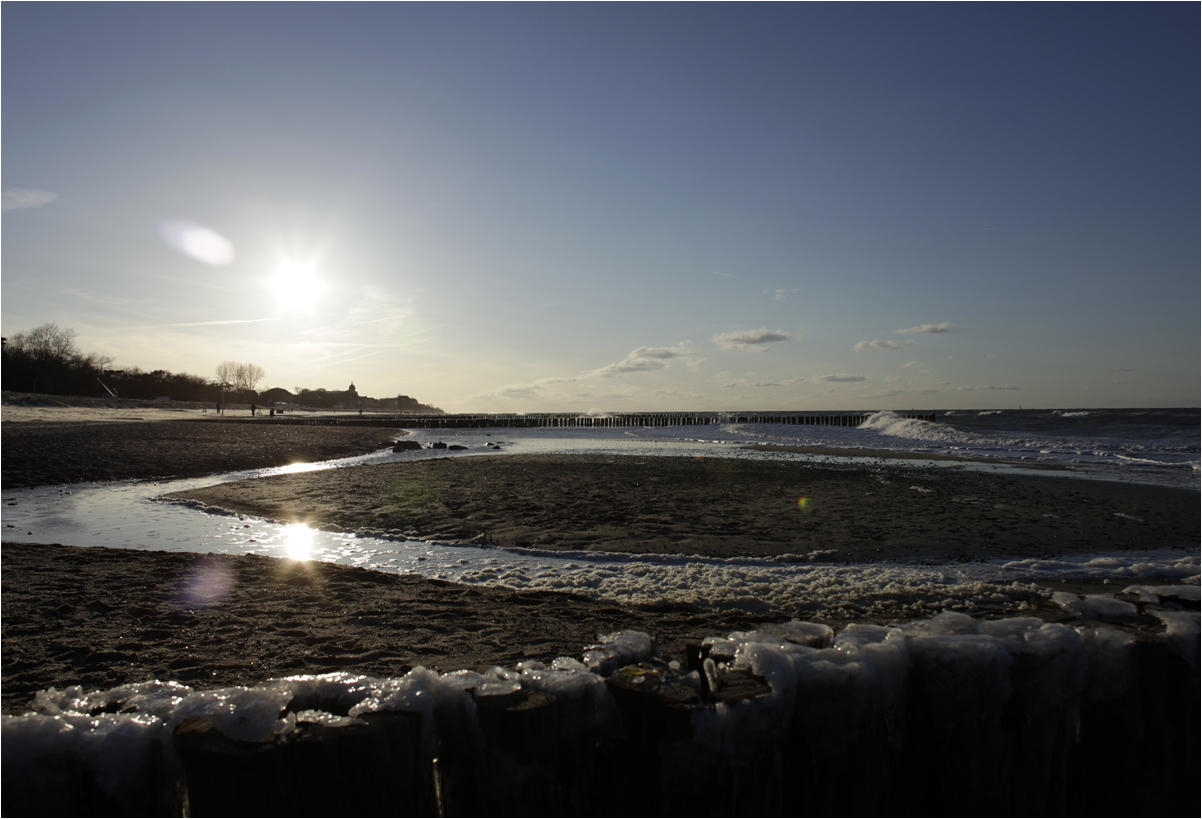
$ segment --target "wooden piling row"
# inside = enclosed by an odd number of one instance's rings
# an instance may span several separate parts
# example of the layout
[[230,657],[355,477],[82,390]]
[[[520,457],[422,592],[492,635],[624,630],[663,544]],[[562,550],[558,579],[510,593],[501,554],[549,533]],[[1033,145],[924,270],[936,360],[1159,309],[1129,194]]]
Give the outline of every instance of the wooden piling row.
[[[288,415],[272,417],[228,417],[211,420],[226,423],[257,423],[261,424],[455,429],[468,428],[505,428],[582,427],[592,428],[702,426],[718,424],[770,424],[856,427],[864,423],[872,414],[862,413],[807,414],[801,413],[634,413],[601,415],[582,415],[565,413],[515,414],[455,414],[394,416],[375,414],[360,416],[324,416]],[[897,417],[934,422],[936,413],[899,413]]]
[[[112,793],[101,757],[130,747],[115,745],[87,756],[22,748],[5,732],[3,811],[4,815],[244,815],[264,816],[665,815],[729,816],[860,815],[1198,815],[1198,672],[1158,635],[1142,635],[1134,643],[1130,685],[1097,701],[1074,674],[1043,673],[1058,657],[1033,654],[1010,660],[999,643],[972,657],[978,686],[948,685],[961,672],[915,655],[892,684],[877,678],[875,687],[825,672],[809,677],[789,696],[749,670],[714,664],[690,651],[690,666],[702,669],[700,689],[683,671],[656,660],[623,667],[590,690],[572,688],[556,696],[524,680],[499,694],[444,690],[425,711],[382,710],[343,725],[306,721],[309,708],[345,713],[348,702],[291,702],[287,711],[298,716],[297,729],[276,739],[248,743],[227,737],[205,717],[191,717],[152,745],[156,760],[128,781],[146,793]],[[812,699],[842,706],[814,711]]]

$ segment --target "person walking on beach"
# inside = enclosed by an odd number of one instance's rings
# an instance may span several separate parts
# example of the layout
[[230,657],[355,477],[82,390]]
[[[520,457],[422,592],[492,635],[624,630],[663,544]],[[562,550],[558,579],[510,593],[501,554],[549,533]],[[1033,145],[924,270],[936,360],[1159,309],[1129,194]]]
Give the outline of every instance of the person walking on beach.
[[256,405],[252,403],[250,406],[250,410],[252,417],[254,417],[256,413]]

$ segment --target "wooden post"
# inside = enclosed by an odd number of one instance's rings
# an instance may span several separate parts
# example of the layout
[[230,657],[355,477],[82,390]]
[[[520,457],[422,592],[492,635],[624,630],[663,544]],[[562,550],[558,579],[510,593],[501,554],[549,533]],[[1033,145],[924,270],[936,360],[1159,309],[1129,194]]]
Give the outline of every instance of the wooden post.
[[189,718],[176,728],[175,749],[182,764],[192,816],[283,816],[378,815],[433,816],[433,801],[421,757],[421,715],[403,712],[382,712],[362,717],[364,724],[329,727],[301,724],[294,735],[279,741],[252,743],[228,738],[204,718]]

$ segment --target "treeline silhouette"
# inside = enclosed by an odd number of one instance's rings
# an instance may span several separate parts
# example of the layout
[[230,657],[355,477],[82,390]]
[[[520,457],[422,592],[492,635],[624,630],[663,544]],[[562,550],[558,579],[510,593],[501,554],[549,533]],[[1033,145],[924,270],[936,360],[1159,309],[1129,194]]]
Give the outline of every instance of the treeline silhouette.
[[401,394],[395,398],[375,399],[349,392],[295,387],[296,393],[277,387],[260,393],[245,385],[263,377],[263,369],[251,364],[240,365],[250,373],[240,387],[232,387],[228,374],[220,371],[237,362],[223,362],[218,368],[219,379],[210,379],[187,373],[174,373],[164,370],[145,371],[136,366],[120,369],[110,368],[112,357],[80,351],[74,330],[48,323],[3,339],[2,386],[5,391],[66,396],[97,397],[115,393],[121,399],[153,399],[165,397],[178,401],[217,402],[223,398],[226,403],[276,402],[300,407],[393,410],[405,412],[442,412]]
[[55,323],[47,323],[28,331],[3,339],[2,372],[0,376],[4,390],[62,395],[95,395],[104,390],[97,380],[112,358],[94,353],[83,353],[75,343],[75,330],[68,328],[59,328]]

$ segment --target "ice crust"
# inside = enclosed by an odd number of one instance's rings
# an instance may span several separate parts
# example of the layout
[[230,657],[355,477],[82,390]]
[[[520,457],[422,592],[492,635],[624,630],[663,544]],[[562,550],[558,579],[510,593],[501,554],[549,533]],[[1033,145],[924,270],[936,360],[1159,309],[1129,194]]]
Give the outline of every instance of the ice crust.
[[[1018,710],[1029,719],[1023,730],[1070,734],[1080,700],[1109,701],[1123,696],[1133,680],[1135,639],[1130,631],[1087,618],[1093,612],[1114,613],[1113,598],[1061,599],[1057,601],[1086,620],[1075,628],[1030,617],[983,621],[950,610],[925,620],[893,625],[852,624],[836,635],[825,625],[799,621],[706,639],[710,675],[746,671],[767,681],[769,694],[692,709],[688,763],[675,772],[687,788],[704,785],[705,772],[723,765],[732,787],[751,789],[775,765],[785,740],[797,740],[816,759],[834,759],[852,749],[896,749],[912,734],[998,731],[1006,714]],[[476,710],[481,699],[539,692],[554,697],[559,748],[565,769],[584,773],[598,748],[623,736],[622,717],[604,679],[623,666],[651,662],[698,683],[697,676],[671,669],[659,659],[655,639],[640,631],[601,635],[580,660],[563,656],[552,663],[524,662],[515,667],[441,674],[419,667],[400,678],[387,679],[343,673],[273,679],[255,687],[197,691],[175,682],[153,681],[90,693],[77,686],[38,693],[31,714],[3,717],[4,775],[51,786],[52,760],[75,757],[103,792],[133,805],[144,805],[126,794],[147,790],[154,774],[154,750],[169,744],[172,730],[189,718],[203,718],[227,737],[249,743],[282,742],[306,723],[334,727],[356,724],[375,712],[406,711],[423,715],[422,754],[428,765],[449,747],[469,748],[480,757],[485,741]],[[1199,617],[1196,612],[1158,611],[1171,649],[1198,670]],[[1148,591],[1178,596],[1180,586]]]

